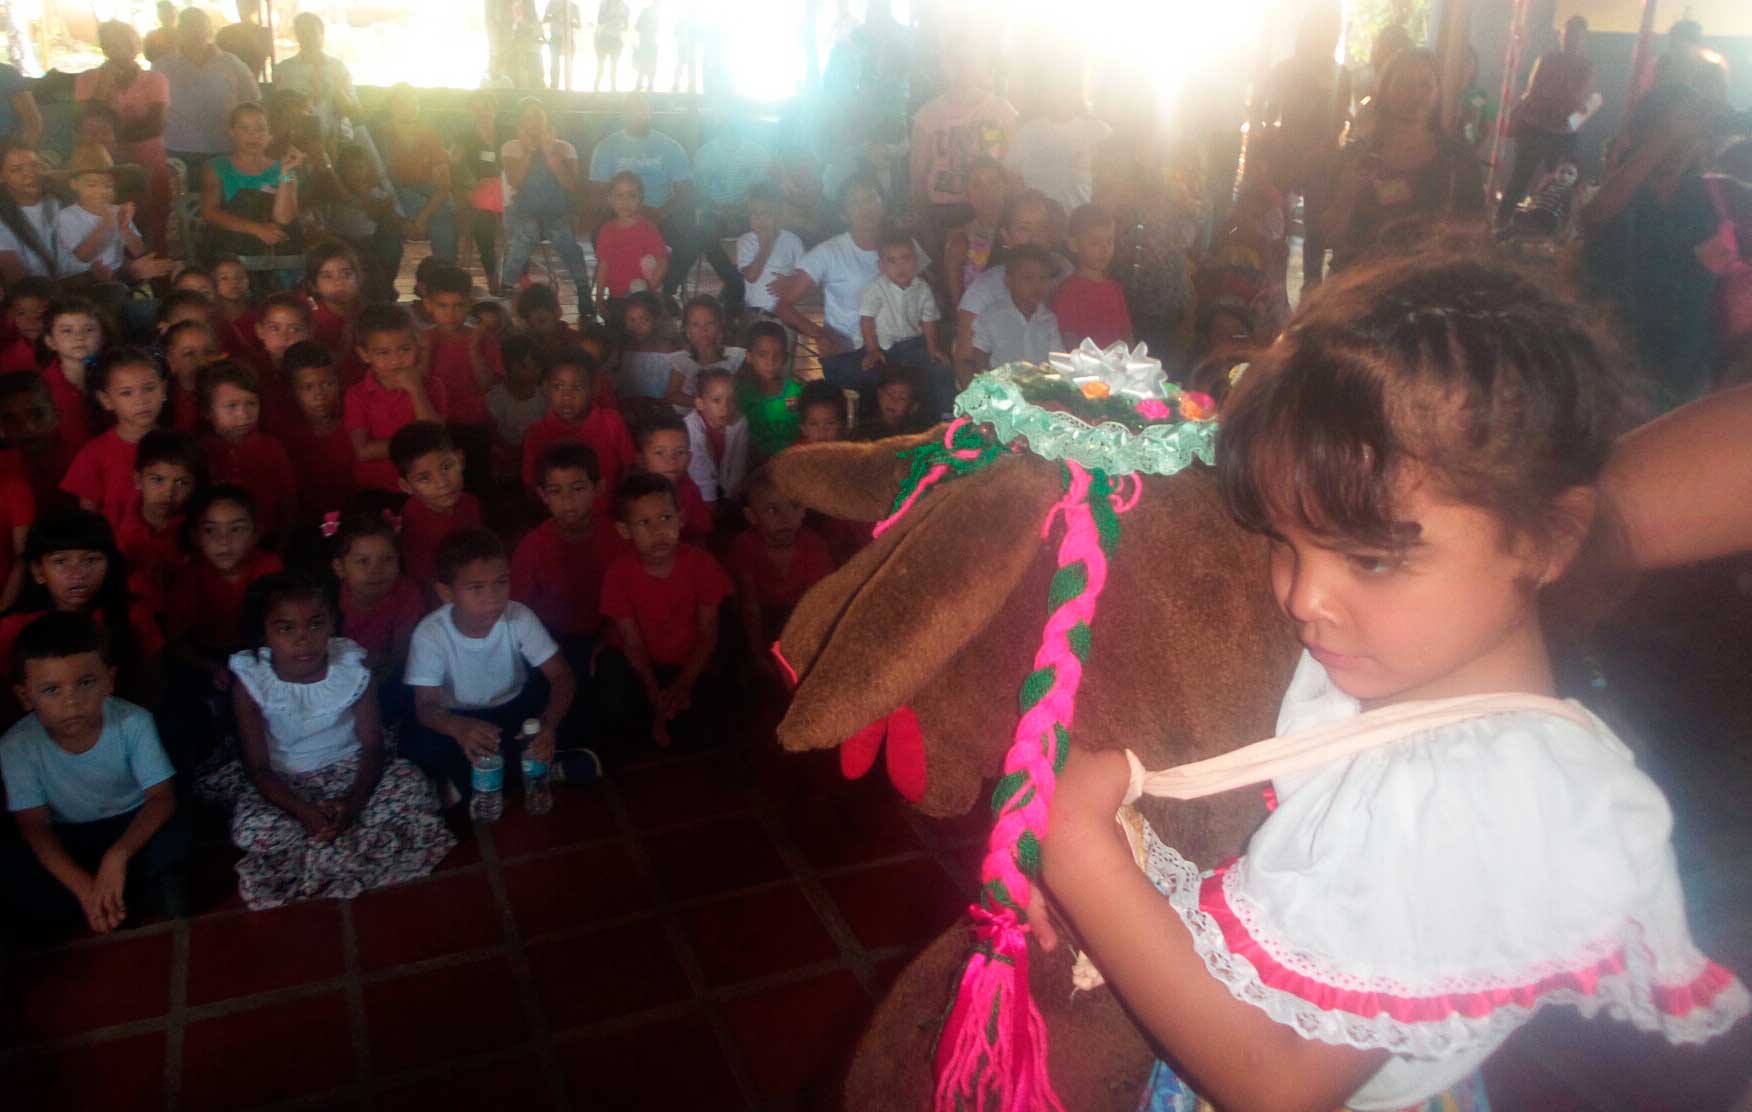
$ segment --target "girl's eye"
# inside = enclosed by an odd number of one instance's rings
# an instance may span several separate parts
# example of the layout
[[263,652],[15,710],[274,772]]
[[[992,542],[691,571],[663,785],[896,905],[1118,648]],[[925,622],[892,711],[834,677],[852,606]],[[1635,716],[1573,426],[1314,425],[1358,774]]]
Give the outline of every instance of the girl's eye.
[[1347,559],[1356,570],[1368,575],[1382,575],[1398,569],[1402,563],[1399,557],[1388,554],[1354,553],[1347,555]]

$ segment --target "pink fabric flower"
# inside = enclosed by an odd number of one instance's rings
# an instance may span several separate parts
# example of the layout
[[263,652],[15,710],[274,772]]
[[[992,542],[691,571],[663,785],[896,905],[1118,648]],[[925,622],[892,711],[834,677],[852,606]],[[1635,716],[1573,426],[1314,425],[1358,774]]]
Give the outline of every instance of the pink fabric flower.
[[1136,407],[1136,412],[1143,418],[1147,420],[1165,420],[1173,416],[1172,410],[1165,402],[1159,399],[1149,398],[1139,402]]

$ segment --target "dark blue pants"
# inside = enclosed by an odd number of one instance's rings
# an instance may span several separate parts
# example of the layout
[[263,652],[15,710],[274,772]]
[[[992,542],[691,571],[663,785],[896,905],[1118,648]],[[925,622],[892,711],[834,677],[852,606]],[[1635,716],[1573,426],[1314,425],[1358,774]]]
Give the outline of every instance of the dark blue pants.
[[[516,697],[497,707],[471,708],[452,708],[449,713],[492,723],[501,733],[500,755],[504,758],[505,782],[507,788],[520,777],[521,742],[520,731],[524,720],[539,716],[545,706],[548,686],[544,677],[535,672]],[[399,743],[399,754],[411,761],[436,782],[448,781],[455,785],[465,801],[472,795],[470,762],[456,739],[426,728],[414,716],[408,722]]]
[[[41,865],[31,848],[14,830],[0,837],[0,904],[12,924],[33,932],[85,921],[79,900]],[[152,886],[163,877],[186,866],[193,836],[190,806],[185,802],[129,861],[126,894],[130,907],[152,902]],[[85,870],[95,873],[105,853],[118,840],[138,814],[137,810],[89,823],[54,824],[53,831],[72,858]]]

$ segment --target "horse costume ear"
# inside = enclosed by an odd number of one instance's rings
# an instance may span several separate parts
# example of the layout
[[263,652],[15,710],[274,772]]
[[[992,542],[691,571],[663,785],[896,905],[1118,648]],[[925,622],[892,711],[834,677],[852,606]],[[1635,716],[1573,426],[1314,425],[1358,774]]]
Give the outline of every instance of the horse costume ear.
[[875,522],[888,516],[908,467],[898,452],[943,436],[939,431],[866,443],[833,443],[794,447],[776,456],[767,467],[782,493],[809,508],[844,520]]
[[[1011,458],[934,491],[843,568],[817,585],[796,608],[776,648],[799,684],[790,709],[779,728],[780,743],[792,750],[832,748],[909,707],[916,711],[925,755],[954,758],[967,769],[925,768],[926,811],[953,814],[967,809],[989,762],[991,744],[1000,745],[1011,724],[1001,719],[985,724],[991,738],[932,736],[931,724],[943,692],[978,680],[967,673],[962,652],[1017,609],[1013,597],[1031,567],[1047,555],[1038,538],[1040,522],[1060,491],[1053,469],[1031,460]],[[992,692],[1004,709],[1014,707],[1013,679]],[[931,786],[945,775],[956,787],[946,795]],[[1024,610],[1037,623],[1038,601],[1029,600]]]

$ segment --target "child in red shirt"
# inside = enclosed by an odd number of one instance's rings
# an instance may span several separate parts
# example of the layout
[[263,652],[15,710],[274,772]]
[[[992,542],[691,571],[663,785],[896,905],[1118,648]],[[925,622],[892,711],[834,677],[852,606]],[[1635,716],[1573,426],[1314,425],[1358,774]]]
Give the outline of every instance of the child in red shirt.
[[364,376],[364,365],[358,353],[364,339],[358,328],[362,312],[361,285],[362,263],[353,247],[339,240],[330,240],[310,249],[305,260],[307,281],[314,304],[310,318],[310,338],[331,352],[344,383],[350,385]]
[[257,376],[250,368],[233,360],[223,360],[203,369],[200,380],[201,410],[212,431],[201,443],[211,481],[236,484],[251,493],[252,518],[261,536],[277,543],[295,522],[297,505],[297,482],[288,454],[279,440],[260,431],[261,390]]
[[4,436],[6,446],[21,456],[38,512],[45,513],[59,506],[77,504],[59,485],[75,452],[68,451],[59,434],[59,416],[44,378],[35,371],[22,371],[0,376],[0,436]]
[[593,404],[593,383],[599,369],[595,359],[579,348],[550,359],[544,368],[543,387],[548,399],[548,415],[525,431],[523,447],[522,480],[532,490],[539,479],[538,462],[553,443],[570,440],[589,445],[596,454],[606,498],[614,499],[621,474],[633,463],[636,449],[625,422],[619,413]]
[[295,344],[311,337],[311,312],[309,304],[302,294],[291,291],[282,291],[265,298],[258,310],[255,328],[258,344],[254,351],[241,358],[242,362],[256,371],[261,385],[263,405],[263,427],[275,434],[298,410],[283,368],[285,354]]
[[199,374],[202,369],[219,358],[221,353],[212,328],[204,322],[191,320],[178,323],[166,329],[162,338],[162,348],[168,372],[168,398],[169,426],[185,433],[198,434],[201,430],[198,393]]
[[554,356],[579,346],[581,334],[563,321],[561,305],[553,288],[543,283],[533,283],[518,292],[513,304],[515,314],[521,323],[524,331],[532,337],[547,356]]
[[804,507],[782,495],[765,467],[750,478],[744,513],[751,527],[736,537],[728,559],[753,660],[775,679],[779,679],[770,651],[793,608],[806,591],[835,570],[835,563],[824,538],[803,524]]
[[1083,205],[1071,214],[1068,227],[1069,245],[1077,270],[1065,279],[1050,299],[1050,307],[1058,319],[1062,338],[1068,350],[1074,350],[1086,337],[1104,349],[1117,341],[1132,343],[1133,328],[1122,286],[1106,274],[1115,252],[1116,222],[1110,211],[1094,205]]
[[475,496],[464,491],[465,462],[442,424],[432,421],[416,421],[397,431],[390,443],[391,457],[400,474],[400,487],[409,495],[401,514],[400,544],[403,569],[424,589],[431,589],[436,577],[436,553],[441,542],[452,533],[481,527],[480,503]]
[[657,745],[667,748],[673,735],[703,741],[702,734],[717,729],[719,706],[712,683],[701,685],[717,650],[720,603],[733,591],[729,579],[710,554],[680,541],[680,520],[670,483],[659,476],[641,473],[628,477],[622,492],[617,530],[634,546],[611,565],[604,577],[601,614],[612,621],[626,661],[639,681],[647,702],[638,716]]
[[[817,380],[804,387],[799,399],[800,445],[838,442],[846,437],[846,402],[841,390],[824,380]],[[812,511],[806,515],[806,523],[824,538],[836,565],[843,565],[872,540],[872,523],[834,518]]]
[[427,279],[422,303],[433,324],[424,336],[429,359],[428,380],[441,383],[446,402],[442,416],[466,462],[466,471],[472,483],[484,490],[491,473],[491,418],[485,395],[505,375],[498,344],[487,330],[470,327],[467,321],[472,280],[462,268],[446,264],[433,269]]
[[421,588],[403,573],[397,548],[397,518],[388,512],[341,515],[335,512],[324,519],[323,533],[333,538],[330,566],[340,585],[341,634],[359,644],[366,651],[366,663],[378,680],[379,702],[386,723],[402,721],[412,710],[412,695],[403,678],[411,634],[427,611]]
[[7,290],[4,305],[6,335],[0,345],[0,374],[36,369],[39,364],[39,342],[44,332],[44,314],[56,291],[51,280],[38,276],[26,276]]
[[600,606],[603,577],[609,565],[629,547],[607,515],[600,513],[602,488],[595,453],[585,444],[562,441],[553,445],[541,458],[537,493],[550,517],[518,543],[511,564],[511,597],[527,605],[559,641],[577,675],[588,676],[589,653],[601,622]]
[[135,455],[139,440],[155,427],[165,403],[165,372],[155,357],[142,348],[119,348],[105,353],[88,373],[88,385],[104,411],[116,422],[111,428],[86,443],[74,458],[61,484],[61,488],[78,499],[82,508],[101,513],[114,529],[119,527],[124,511],[134,495]]
[[661,288],[668,266],[669,249],[657,227],[644,216],[644,184],[638,174],[624,170],[610,178],[608,197],[614,216],[600,225],[595,235],[596,273],[591,286],[616,302],[637,289],[656,290]]
[[351,504],[355,491],[355,463],[353,441],[340,419],[340,378],[329,351],[306,340],[287,350],[284,364],[299,410],[298,418],[288,423],[281,437],[298,479],[298,516],[301,523],[312,523]]
[[681,418],[665,413],[640,424],[637,438],[638,466],[644,471],[662,476],[671,483],[682,522],[682,540],[703,548],[711,538],[714,526],[713,514],[688,471],[691,454],[686,426]]
[[250,281],[248,271],[239,259],[225,255],[213,264],[217,337],[223,351],[230,357],[251,361],[262,348],[257,333],[258,314],[250,299]]
[[440,421],[443,406],[439,383],[425,381],[421,375],[419,346],[414,323],[405,310],[395,305],[373,305],[360,315],[358,326],[358,355],[368,369],[364,377],[346,389],[343,405],[343,424],[354,444],[356,486],[361,490],[401,490],[400,476],[389,454],[390,439],[400,429],[414,421]]
[[29,529],[36,519],[36,503],[30,480],[29,470],[21,453],[15,449],[0,450],[0,611],[12,605],[17,598],[22,584],[24,565],[20,558]]
[[199,447],[190,435],[170,429],[154,429],[142,438],[135,454],[132,479],[135,490],[115,530],[117,546],[127,561],[130,591],[151,604],[155,611],[162,610],[173,576],[188,561],[180,537],[185,508],[205,473]]
[[58,416],[58,436],[68,462],[93,435],[93,418],[86,380],[88,361],[100,353],[106,344],[101,314],[93,303],[82,298],[69,298],[52,303],[46,311],[42,343],[46,357],[41,369],[41,375]]

